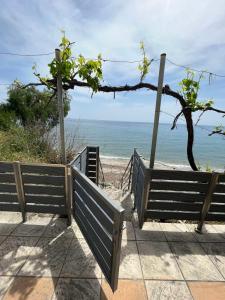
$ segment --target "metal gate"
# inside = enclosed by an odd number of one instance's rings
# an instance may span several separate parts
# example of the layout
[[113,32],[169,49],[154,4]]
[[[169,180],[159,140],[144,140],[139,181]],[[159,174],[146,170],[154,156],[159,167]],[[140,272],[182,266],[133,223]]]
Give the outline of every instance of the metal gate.
[[124,209],[116,202],[109,199],[91,180],[75,167],[71,167],[72,179],[72,191],[73,213],[75,219],[98,263],[113,291],[117,289],[120,258],[121,240]]

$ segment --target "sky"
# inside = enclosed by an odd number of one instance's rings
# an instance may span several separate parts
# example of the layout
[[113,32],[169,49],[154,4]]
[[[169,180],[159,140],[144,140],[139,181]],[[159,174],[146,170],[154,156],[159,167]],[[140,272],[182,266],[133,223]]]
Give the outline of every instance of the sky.
[[[161,53],[166,53],[168,59],[178,64],[225,75],[225,0],[214,1],[208,0],[201,1],[191,0],[131,0],[127,1],[117,0],[28,0],[0,0],[0,52],[7,52],[28,54],[53,52],[58,45],[61,37],[61,29],[65,30],[67,37],[72,41],[76,42],[73,46],[73,56],[81,54],[89,58],[95,58],[100,52],[103,58],[115,60],[138,60],[142,58],[139,46],[140,41],[144,42],[147,56],[151,59],[159,59]],[[87,89],[77,88],[71,92],[72,101],[69,118],[150,122],[154,121],[154,114],[156,93],[145,90],[127,93],[117,93],[114,98],[112,94],[97,93],[91,99],[91,91]],[[32,69],[33,64],[37,63],[38,71],[43,75],[49,74],[47,64],[51,61],[53,55],[37,57],[24,57],[4,55],[0,55],[0,101],[6,100],[7,84],[17,79],[25,83],[36,82]],[[133,84],[140,82],[140,75],[137,64],[105,62],[103,66],[104,76],[104,84],[113,85]],[[225,77],[212,77],[209,85],[209,78],[206,74],[201,84],[199,100],[213,99],[216,107],[225,110]],[[164,83],[169,85],[174,91],[179,89],[178,83],[185,75],[185,69],[173,65],[168,61],[166,62]],[[179,112],[180,106],[172,97],[163,96],[161,110],[173,115]],[[225,124],[225,119],[215,113],[205,113],[199,124]],[[154,60],[145,81],[150,83],[157,84],[159,62]],[[172,122],[172,118],[162,112],[159,121],[165,123]],[[197,119],[197,114],[193,117]]]

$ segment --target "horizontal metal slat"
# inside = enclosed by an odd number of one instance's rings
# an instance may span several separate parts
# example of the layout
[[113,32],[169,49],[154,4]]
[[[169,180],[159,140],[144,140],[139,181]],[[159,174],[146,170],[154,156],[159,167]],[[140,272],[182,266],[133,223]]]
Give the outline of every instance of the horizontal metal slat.
[[40,175],[34,175],[28,174],[30,175],[23,175],[22,177],[24,185],[25,184],[42,184],[46,185],[61,186],[65,184],[65,177],[63,176],[58,176]]
[[221,174],[219,177],[219,182],[221,182],[225,183],[225,174]]
[[153,200],[157,200],[172,201],[170,200],[185,202],[183,201],[192,202],[199,202],[204,201],[205,197],[205,194],[191,193],[173,192],[164,192],[150,191],[149,196],[150,201]]
[[193,203],[183,202],[185,203],[170,201],[172,202],[166,201],[149,201],[148,204],[147,209],[154,210],[162,210],[181,211],[193,211],[200,212],[202,207],[202,204],[200,203]]
[[225,204],[218,204],[212,203],[210,207],[209,212],[221,212],[225,213]]
[[225,195],[221,194],[215,194],[215,192],[212,196],[212,202],[215,203],[225,203]]
[[28,212],[43,213],[60,214],[66,214],[66,211],[65,206],[61,206],[45,205],[35,205],[27,204],[26,207],[26,211]]
[[99,264],[108,282],[111,282],[111,274],[110,270],[107,265],[107,264],[102,256],[102,255],[98,248],[94,246],[94,244],[92,238],[89,233],[87,227],[85,226],[86,222],[85,223],[80,219],[78,215],[75,215],[75,219],[77,223],[91,250],[96,260]]
[[76,209],[78,204],[79,206],[86,218],[92,226],[93,228],[94,226],[95,230],[99,237],[101,237],[101,240],[110,253],[111,253],[112,249],[111,250],[112,244],[112,237],[107,234],[102,226],[97,220],[91,212],[85,205],[83,201],[75,191],[75,200],[74,204],[75,208],[74,209],[76,215]]
[[21,211],[20,206],[19,204],[13,203],[9,203],[11,204],[7,203],[6,204],[4,203],[0,203],[0,211],[8,211],[19,212]]
[[0,173],[11,172],[9,173],[14,173],[13,163],[11,162],[0,162]]
[[17,193],[16,186],[15,184],[0,184],[0,192],[2,193],[6,192],[4,193],[16,193],[16,191]]
[[0,173],[0,183],[15,183],[15,178],[14,174]]
[[206,217],[206,220],[209,221],[225,221],[225,213],[217,213],[213,212],[213,213],[211,212],[210,214],[210,211]]
[[0,202],[11,202],[9,203],[14,202],[18,202],[18,199],[17,194],[0,194]]
[[154,179],[169,180],[173,180],[194,181],[207,182],[209,181],[211,177],[211,173],[205,172],[186,171],[168,170],[162,170],[152,169],[151,172],[151,178]]
[[181,191],[187,191],[202,192],[206,192],[208,188],[208,184],[200,183],[179,182],[177,181],[178,182],[158,181],[151,181],[150,185],[150,189],[153,190],[162,190]]
[[87,193],[85,189],[82,188],[76,180],[75,183],[75,190],[80,196],[88,207],[94,214],[96,218],[100,221],[103,227],[111,234],[113,233],[113,222],[107,215],[104,211],[98,204],[98,202]]
[[170,220],[168,219],[177,220],[199,220],[200,216],[200,213],[190,212],[184,212],[166,211],[161,211],[147,210],[145,213],[145,219],[149,218],[150,219],[163,219]]
[[65,198],[63,196],[57,197],[49,196],[51,195],[46,196],[42,196],[36,195],[30,196],[26,195],[25,198],[26,203],[31,203],[40,204],[59,205],[65,205]]
[[46,186],[40,185],[24,185],[24,190],[25,194],[35,194],[54,195],[63,196],[65,192],[63,187]]
[[217,193],[221,193],[225,194],[225,184],[217,184],[215,189],[214,192]]
[[104,258],[105,261],[108,267],[109,269],[111,264],[112,244],[111,247],[111,252],[108,251],[101,239],[98,235],[94,227],[93,228],[93,224],[90,223],[88,218],[87,218],[84,210],[77,204],[76,209],[75,216],[78,216],[85,224],[87,230],[89,235],[91,238],[95,246],[96,247],[100,250],[99,251]]
[[38,174],[42,174],[60,176],[64,176],[65,174],[65,168],[64,166],[50,165],[43,165],[21,164],[21,172],[23,173]]

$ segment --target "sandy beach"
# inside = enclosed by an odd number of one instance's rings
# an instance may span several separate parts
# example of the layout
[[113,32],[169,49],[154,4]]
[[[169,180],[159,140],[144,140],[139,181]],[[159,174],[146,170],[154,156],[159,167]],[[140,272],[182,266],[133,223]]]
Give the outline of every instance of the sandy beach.
[[[122,177],[127,166],[129,162],[129,159],[124,158],[116,158],[110,157],[102,156],[100,157],[106,184],[103,191],[107,194],[110,199],[114,200],[119,201],[125,210],[125,219],[129,221],[132,217],[133,197],[128,194],[123,195],[123,193],[120,186]],[[190,170],[190,167],[180,166],[171,165],[159,162],[155,162],[155,168],[160,169],[169,169]],[[143,160],[148,168],[149,165],[149,160]]]
[[[108,183],[114,185],[115,187],[119,187],[119,183],[124,172],[128,164],[130,159],[122,158],[116,158],[104,156],[100,157],[102,165],[106,183]],[[191,170],[189,166],[168,164],[161,162],[157,162],[156,160],[154,168],[155,167],[157,169],[178,170],[184,170],[186,171]],[[143,160],[147,168],[149,165],[149,161],[145,159],[143,159]]]

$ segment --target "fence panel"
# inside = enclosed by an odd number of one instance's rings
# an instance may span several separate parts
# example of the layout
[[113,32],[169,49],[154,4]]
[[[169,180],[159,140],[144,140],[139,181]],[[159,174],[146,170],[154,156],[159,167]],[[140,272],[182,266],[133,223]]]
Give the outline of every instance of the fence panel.
[[118,274],[120,258],[121,236],[121,232],[123,220],[123,214],[124,210],[116,202],[109,200],[105,194],[87,177],[78,170],[79,169],[72,168],[73,192],[73,211],[74,217],[95,257],[110,285],[113,290],[117,289]]
[[61,165],[27,164],[21,164],[21,169],[26,209],[27,212],[45,213],[62,214],[67,214],[66,200],[65,189],[65,166]]
[[225,221],[225,175],[223,174],[222,176],[222,173],[219,177],[218,184],[217,184],[213,194],[212,197],[211,205],[210,206],[209,211],[206,217],[206,220],[213,221]]
[[174,170],[151,170],[151,176],[149,198],[145,218],[158,219],[180,219],[199,220],[200,218],[201,210],[208,188],[211,176],[211,174],[206,172],[178,171]]
[[16,185],[13,163],[7,162],[0,162],[0,211],[9,211],[20,212],[21,209],[18,200]]

